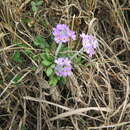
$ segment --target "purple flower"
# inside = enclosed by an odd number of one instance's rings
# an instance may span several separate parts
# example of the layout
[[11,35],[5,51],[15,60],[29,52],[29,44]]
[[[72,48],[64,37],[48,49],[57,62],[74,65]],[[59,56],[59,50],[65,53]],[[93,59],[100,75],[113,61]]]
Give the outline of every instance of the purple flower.
[[56,75],[61,77],[65,77],[71,75],[72,66],[71,65],[71,61],[67,58],[59,58],[55,60],[56,65],[55,70]]
[[68,26],[64,24],[57,24],[56,28],[53,28],[53,32],[52,32],[54,36],[54,39],[56,43],[65,43],[69,41],[70,39],[75,40],[76,38],[75,32],[71,30],[70,30]]
[[94,55],[96,53],[95,50],[98,46],[98,42],[96,38],[94,36],[90,35],[86,35],[83,33],[79,36],[82,37],[82,42],[84,50],[85,52],[86,50],[87,55],[88,53],[91,58],[93,54]]

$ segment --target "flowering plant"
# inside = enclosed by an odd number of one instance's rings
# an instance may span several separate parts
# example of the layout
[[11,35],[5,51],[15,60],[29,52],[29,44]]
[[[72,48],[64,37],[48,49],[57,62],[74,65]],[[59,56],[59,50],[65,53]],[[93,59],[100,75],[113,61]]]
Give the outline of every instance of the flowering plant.
[[[40,56],[41,56],[41,62],[44,67],[44,71],[49,79],[49,84],[52,86],[56,86],[59,81],[59,83],[62,81],[68,76],[71,76],[72,72],[72,64],[75,66],[76,61],[78,61],[78,63],[81,63],[81,57],[78,55],[82,52],[86,52],[91,58],[95,53],[96,55],[96,49],[98,46],[98,42],[96,38],[92,35],[90,35],[83,33],[79,36],[82,38],[82,48],[78,51],[74,53],[75,52],[71,51],[69,53],[69,48],[64,44],[63,46],[62,43],[66,43],[70,41],[71,40],[76,40],[76,35],[74,31],[70,30],[68,26],[65,24],[57,24],[55,28],[53,28],[53,32],[52,33],[54,37],[54,41],[58,44],[58,48],[57,45],[55,43],[49,44],[41,37],[37,37],[34,41],[34,43],[37,47],[38,46],[45,50],[44,51]],[[55,52],[55,56],[54,54]],[[79,58],[79,62],[78,60]]]
[[55,68],[56,75],[61,77],[64,76],[62,77],[70,76],[72,67],[71,65],[71,61],[67,58],[59,58],[55,60],[56,65]]
[[56,24],[58,25],[54,28],[53,29],[53,30],[52,34],[53,32],[55,42],[59,44],[60,43],[64,43],[69,42],[70,39],[75,40],[76,38],[75,32],[69,29],[69,27],[65,24]]
[[91,58],[93,54],[94,55],[96,53],[95,50],[98,46],[98,42],[96,38],[94,36],[90,35],[86,35],[83,33],[79,36],[82,38],[82,42],[84,51],[86,51],[87,55],[88,54]]

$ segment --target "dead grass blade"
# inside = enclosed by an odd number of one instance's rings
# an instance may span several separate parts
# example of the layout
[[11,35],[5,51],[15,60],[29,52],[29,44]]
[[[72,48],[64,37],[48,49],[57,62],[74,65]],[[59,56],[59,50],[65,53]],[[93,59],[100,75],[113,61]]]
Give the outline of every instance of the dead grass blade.
[[105,125],[98,127],[88,127],[88,130],[96,130],[94,129],[99,130],[104,128],[108,129],[109,128],[113,128],[122,126],[130,124],[130,122],[123,122],[121,123],[114,124],[110,125],[106,125],[105,127]]
[[49,104],[63,109],[66,110],[70,110],[70,108],[64,106],[51,102],[44,100],[40,99],[27,96],[22,98],[24,99],[37,102],[41,102]]
[[80,113],[91,111],[91,110],[96,111],[108,112],[108,113],[112,111],[110,108],[100,107],[101,108],[95,107],[90,107],[86,108],[80,108],[75,110],[75,109],[69,111],[58,115],[57,116],[50,119],[51,121],[59,119],[70,116],[75,115],[80,115]]

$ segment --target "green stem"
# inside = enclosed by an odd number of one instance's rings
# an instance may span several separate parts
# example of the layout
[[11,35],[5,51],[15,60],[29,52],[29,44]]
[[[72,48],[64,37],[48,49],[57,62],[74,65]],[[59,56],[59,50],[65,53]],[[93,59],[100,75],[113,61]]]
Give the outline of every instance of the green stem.
[[84,48],[81,48],[80,50],[71,57],[71,60],[78,55],[83,52]]
[[56,51],[55,56],[57,59],[57,56],[62,46],[62,43],[59,43],[58,47]]

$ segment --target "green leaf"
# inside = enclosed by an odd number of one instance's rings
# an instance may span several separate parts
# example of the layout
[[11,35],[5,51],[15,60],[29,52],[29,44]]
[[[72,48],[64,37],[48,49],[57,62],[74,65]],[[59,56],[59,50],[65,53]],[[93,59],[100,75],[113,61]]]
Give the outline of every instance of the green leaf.
[[53,56],[51,54],[50,48],[45,48],[45,52],[47,60],[48,59],[53,59]]
[[24,52],[25,54],[29,56],[29,55],[33,56],[33,52],[31,50],[27,49],[25,49]]
[[38,1],[37,3],[36,1],[36,6],[38,6],[42,5],[43,1]]
[[52,64],[50,67],[53,69],[54,67],[55,69],[55,64]]
[[54,56],[50,54],[52,53],[49,51],[50,52],[46,51],[44,52],[46,53],[41,53],[40,56],[42,60],[48,60],[46,61],[54,62]]
[[13,54],[12,59],[16,62],[22,63],[22,59],[23,60],[21,56],[19,51],[15,51],[14,56]]
[[50,66],[46,71],[47,76],[49,77],[51,74],[52,76],[53,70]]
[[31,69],[34,71],[36,71],[37,67],[36,66],[32,66]]
[[38,8],[37,10],[36,4],[33,0],[31,3],[31,4],[33,12],[37,12]]
[[20,130],[27,130],[27,127],[26,126],[22,124],[22,126]]
[[58,78],[53,76],[52,76],[49,82],[49,85],[52,86],[56,86],[57,82],[58,82]]
[[36,2],[32,1],[31,4],[33,12],[37,12],[38,10],[38,8],[41,4],[42,6],[43,1],[38,1]]
[[33,12],[37,12],[37,10],[38,10],[36,6],[32,6],[32,8]]
[[34,39],[34,44],[37,46],[43,43],[43,41],[42,37],[38,36]]
[[30,46],[24,43],[16,43],[14,40],[14,42],[18,47],[22,47],[26,49],[30,49]]
[[0,84],[3,84],[5,82],[2,80],[0,80]]
[[33,0],[31,3],[32,6],[35,6],[36,4]]
[[43,37],[39,36],[37,36],[34,40],[34,45],[39,46],[41,47],[39,48],[45,48],[50,46],[48,44]]
[[59,84],[62,86],[64,86],[66,83],[66,78],[61,77],[59,80]]
[[80,64],[82,59],[80,59],[82,58],[77,56],[74,58],[74,62],[77,64]]
[[45,53],[41,53],[40,55],[41,59],[44,59],[42,60],[47,59],[46,56],[46,54]]
[[49,66],[53,63],[51,62],[46,59],[45,58],[42,62],[42,64],[46,66]]

